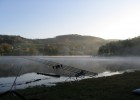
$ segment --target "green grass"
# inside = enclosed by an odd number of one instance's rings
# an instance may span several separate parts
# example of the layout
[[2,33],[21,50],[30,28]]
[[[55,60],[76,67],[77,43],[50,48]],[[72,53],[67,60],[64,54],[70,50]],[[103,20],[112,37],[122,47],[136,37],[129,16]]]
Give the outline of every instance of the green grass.
[[[40,100],[140,100],[140,96],[135,96],[137,95],[132,94],[132,90],[137,89],[135,88],[140,88],[140,72],[138,71],[135,72],[122,74],[120,75],[114,75],[114,76],[98,78],[88,79],[83,80],[70,83],[69,82],[65,83],[60,83],[56,86],[50,87],[41,86],[29,88],[22,90],[18,90],[18,92],[24,95],[25,95],[25,97],[29,99],[33,98],[37,98]],[[0,100],[10,100],[7,95],[7,97],[3,98],[0,98]],[[12,99],[15,100],[19,100],[17,99]]]

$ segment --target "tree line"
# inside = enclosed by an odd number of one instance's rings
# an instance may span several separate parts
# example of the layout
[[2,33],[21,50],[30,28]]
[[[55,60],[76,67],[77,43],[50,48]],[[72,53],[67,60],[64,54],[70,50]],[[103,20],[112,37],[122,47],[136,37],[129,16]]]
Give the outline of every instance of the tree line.
[[139,45],[140,41],[140,37],[135,37],[135,38],[124,40],[117,41],[115,42],[111,42],[104,45],[100,47],[98,51],[98,55],[105,56],[131,56],[129,55],[135,56],[139,56],[140,54],[140,43]]
[[42,39],[27,39],[20,36],[14,36],[4,35],[0,35],[0,55],[4,55],[2,56],[8,55],[12,55],[16,56],[23,55],[97,55],[98,50],[100,46],[106,44],[108,41],[105,40],[100,38],[88,36],[84,36],[78,35],[74,34],[76,35],[66,35],[58,36],[54,38]]

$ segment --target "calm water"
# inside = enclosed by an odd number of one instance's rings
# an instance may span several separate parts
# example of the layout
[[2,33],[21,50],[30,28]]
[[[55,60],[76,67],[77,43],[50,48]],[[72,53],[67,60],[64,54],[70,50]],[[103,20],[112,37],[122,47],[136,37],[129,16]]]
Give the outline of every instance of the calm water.
[[[51,86],[58,82],[64,82],[67,78],[68,80],[66,81],[72,81],[68,77],[62,76],[60,78],[56,78],[42,75],[37,75],[36,72],[58,73],[58,70],[53,70],[52,67],[42,63],[43,62],[39,62],[40,60],[44,62],[49,61],[50,61],[77,68],[82,69],[89,71],[98,73],[98,76],[95,77],[109,76],[111,75],[123,73],[124,71],[128,71],[139,70],[140,68],[140,57],[100,57],[80,56],[52,56],[30,56],[26,57],[22,56],[14,57],[16,56],[8,56],[4,57],[0,57],[0,92],[5,91],[11,88],[13,82],[15,78],[14,76],[18,75],[19,72],[19,76],[17,79],[16,83],[16,87],[12,88],[20,89],[25,88],[31,86],[40,85],[44,84],[45,85]],[[39,59],[39,61],[37,60],[35,59]],[[63,71],[60,72],[63,73]],[[33,59],[35,60],[30,60]]]

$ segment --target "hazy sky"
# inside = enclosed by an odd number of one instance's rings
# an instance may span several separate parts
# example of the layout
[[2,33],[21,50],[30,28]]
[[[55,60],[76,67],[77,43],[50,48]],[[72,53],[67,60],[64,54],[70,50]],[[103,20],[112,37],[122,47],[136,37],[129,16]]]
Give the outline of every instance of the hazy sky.
[[54,37],[58,35],[71,34],[75,34],[88,35],[100,37],[106,39],[121,39],[132,38],[136,36],[140,35],[140,0],[0,0],[0,34],[17,35],[19,35],[28,38],[45,38]]

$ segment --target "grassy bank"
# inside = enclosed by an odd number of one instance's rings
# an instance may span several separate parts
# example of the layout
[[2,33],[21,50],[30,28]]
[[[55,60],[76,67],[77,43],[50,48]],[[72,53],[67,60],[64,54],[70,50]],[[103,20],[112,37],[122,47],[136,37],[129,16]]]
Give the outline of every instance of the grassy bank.
[[[43,86],[30,88],[23,90],[19,90],[19,93],[24,94],[26,98],[30,99],[31,98],[37,98],[40,100],[139,100],[140,98],[140,96],[133,95],[131,91],[134,89],[139,88],[140,88],[140,72],[138,71],[130,73],[128,73],[107,77],[88,79],[80,81],[69,83],[61,83],[56,86],[52,87],[47,87]],[[0,98],[0,100],[9,100],[9,99],[8,95],[6,98]],[[17,99],[12,99],[15,100],[19,100]]]

